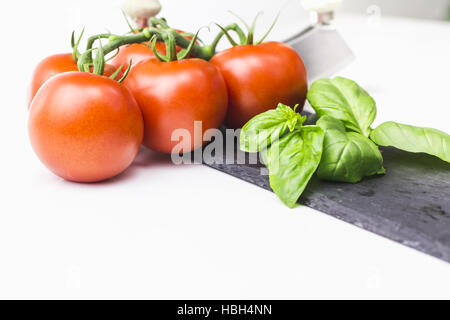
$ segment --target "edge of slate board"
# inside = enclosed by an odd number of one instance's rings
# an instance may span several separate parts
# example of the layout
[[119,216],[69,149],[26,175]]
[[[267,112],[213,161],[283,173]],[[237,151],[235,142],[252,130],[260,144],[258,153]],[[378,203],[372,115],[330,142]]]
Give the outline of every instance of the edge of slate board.
[[[314,176],[298,202],[302,204],[359,227],[450,263],[450,165],[434,157],[423,154],[414,154],[405,152],[392,148],[380,148],[385,160],[384,164],[387,171],[387,175],[368,178],[357,184],[339,183],[321,181]],[[245,165],[231,164],[219,164],[206,161],[205,165],[271,191],[268,175],[261,175],[262,164]],[[314,115],[307,114],[311,118],[314,122]]]

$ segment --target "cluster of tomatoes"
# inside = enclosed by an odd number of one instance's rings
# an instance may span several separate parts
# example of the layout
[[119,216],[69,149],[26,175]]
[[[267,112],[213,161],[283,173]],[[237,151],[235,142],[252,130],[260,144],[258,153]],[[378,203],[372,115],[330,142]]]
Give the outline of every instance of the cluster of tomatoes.
[[[92,73],[92,66],[82,72],[74,54],[61,54],[48,57],[37,66],[32,79],[29,119],[29,132],[32,145],[39,158],[54,173],[68,180],[80,182],[93,182],[108,179],[119,174],[129,167],[138,153],[142,144],[155,151],[170,154],[180,142],[172,139],[173,132],[178,129],[186,130],[194,137],[194,123],[200,121],[202,132],[225,125],[230,128],[240,128],[252,117],[275,107],[281,102],[288,105],[304,104],[307,88],[306,70],[301,59],[295,50],[280,42],[252,43],[248,38],[230,48],[218,53],[212,52],[211,57],[195,58],[195,50],[184,58],[163,61],[156,56],[168,53],[163,42],[130,43],[121,46],[116,56],[103,66],[101,74]],[[189,152],[202,146],[205,142],[201,139],[184,141],[177,152]],[[201,50],[195,38],[183,36],[191,41],[190,50],[194,46]],[[132,63],[123,83],[124,72],[131,59]],[[177,53],[187,48],[176,47]]]

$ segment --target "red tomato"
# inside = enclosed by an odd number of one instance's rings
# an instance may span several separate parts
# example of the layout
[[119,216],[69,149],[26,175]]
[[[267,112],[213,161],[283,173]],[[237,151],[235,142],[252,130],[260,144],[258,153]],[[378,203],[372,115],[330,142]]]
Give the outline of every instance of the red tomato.
[[[58,54],[50,56],[41,61],[36,68],[33,74],[30,88],[29,99],[29,107],[32,100],[41,86],[49,79],[54,76],[61,73],[73,71],[78,71],[77,64],[73,58],[72,54]],[[105,76],[111,76],[118,69],[113,66],[109,64],[105,64],[105,68],[104,72]],[[125,68],[123,68],[116,77],[115,79],[118,80],[122,78]]]
[[[215,66],[205,61],[198,59],[192,59],[170,62],[162,62],[152,59],[140,63],[132,68],[124,83],[133,93],[143,113],[145,126],[144,145],[153,150],[165,153],[172,153],[175,146],[180,146],[178,141],[172,141],[172,133],[177,129],[185,129],[190,135],[191,141],[182,140],[182,152],[189,152],[204,145],[202,137],[206,130],[213,128],[219,128],[225,118],[228,100],[226,86],[222,76]],[[202,131],[194,135],[194,121],[202,121]]]
[[[110,63],[117,68],[123,64],[124,66],[123,70],[126,70],[128,68],[130,60],[132,60],[132,67],[141,61],[148,59],[156,59],[153,52],[151,48],[152,44],[150,43],[143,44],[134,44],[123,46],[119,49],[119,53],[112,59],[111,59]],[[164,42],[156,42],[156,50],[162,54],[166,56],[166,46]],[[177,45],[177,53],[183,49]],[[189,40],[193,40],[191,36],[184,37]],[[180,29],[175,31],[179,33],[184,33]]]
[[131,164],[138,152],[143,138],[143,121],[141,112],[132,94],[121,84],[109,78],[88,73],[78,72],[67,72],[54,77],[46,82],[38,92],[31,106],[28,125],[31,144],[41,161],[52,171],[57,175],[65,179],[78,182],[94,182],[104,180],[115,176],[122,172]]
[[234,47],[219,53],[212,58],[210,62],[219,68],[227,84],[229,100],[228,111],[225,123],[229,128],[239,128],[256,115],[276,107],[280,102],[292,106],[299,104],[298,112],[302,110],[306,98],[307,88],[307,76],[305,67],[297,52],[287,45],[277,42],[269,42],[258,45],[247,45]]

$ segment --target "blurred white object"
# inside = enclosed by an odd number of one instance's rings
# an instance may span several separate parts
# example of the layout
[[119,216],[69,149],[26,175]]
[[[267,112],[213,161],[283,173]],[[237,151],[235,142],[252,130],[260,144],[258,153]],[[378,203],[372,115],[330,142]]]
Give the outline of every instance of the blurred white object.
[[302,6],[307,10],[316,15],[316,18],[319,24],[330,24],[334,17],[334,13],[342,4],[344,0],[302,0]]
[[314,11],[318,13],[334,12],[335,11],[342,5],[343,0],[301,0],[302,4],[304,8],[310,11]]
[[130,17],[135,20],[146,19],[157,15],[161,10],[161,3],[157,0],[126,0],[122,8],[126,15]]

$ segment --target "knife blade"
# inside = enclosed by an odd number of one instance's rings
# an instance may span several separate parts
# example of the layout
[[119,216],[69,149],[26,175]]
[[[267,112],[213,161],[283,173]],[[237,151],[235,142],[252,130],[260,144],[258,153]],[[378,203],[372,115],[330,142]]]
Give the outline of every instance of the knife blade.
[[326,77],[330,77],[354,60],[355,56],[351,49],[332,23],[334,16],[334,11],[339,6],[342,1],[336,0],[326,0],[317,2],[307,1],[303,1],[303,5],[314,14],[316,18],[316,22],[301,32],[283,41],[298,52],[305,64],[307,71],[309,81],[313,81],[319,78]]

